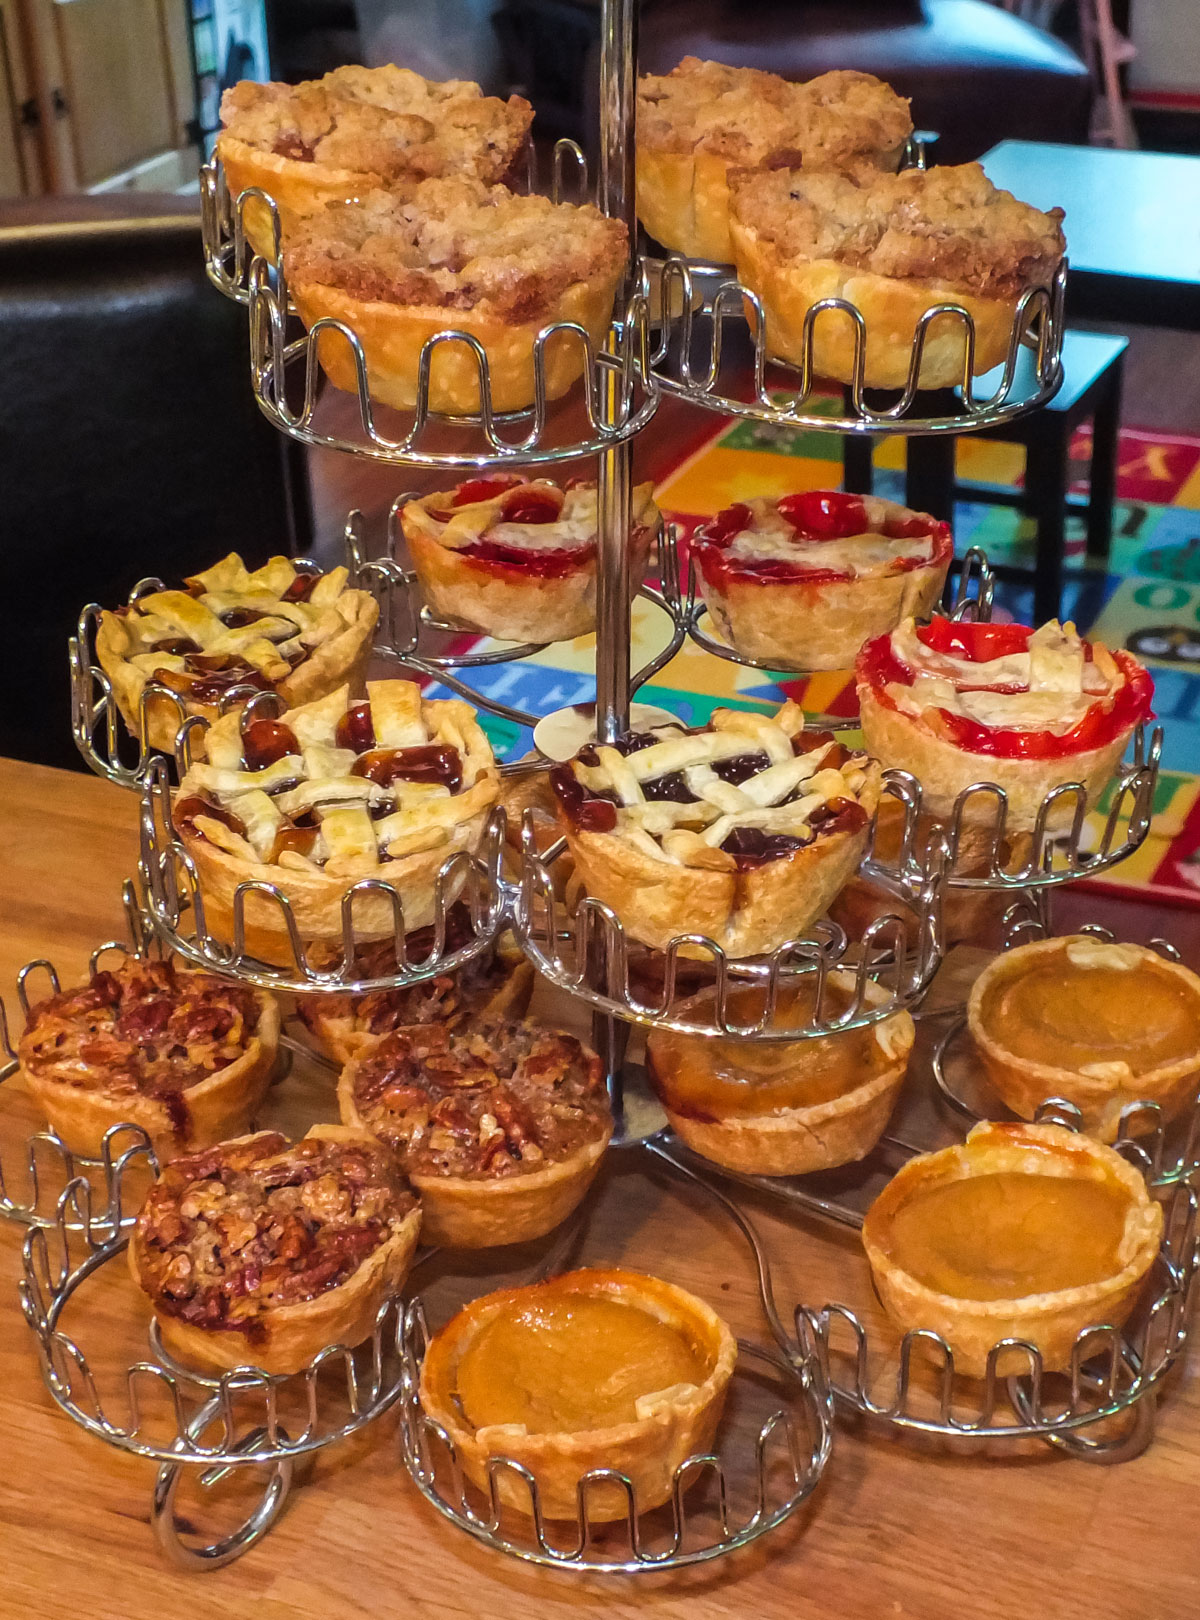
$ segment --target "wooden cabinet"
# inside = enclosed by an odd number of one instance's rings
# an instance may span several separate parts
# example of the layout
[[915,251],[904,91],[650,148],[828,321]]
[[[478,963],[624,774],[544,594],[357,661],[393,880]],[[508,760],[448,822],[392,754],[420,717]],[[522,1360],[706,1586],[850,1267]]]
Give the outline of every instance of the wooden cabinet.
[[33,87],[28,68],[22,28],[15,0],[0,0],[0,198],[37,195],[45,188],[37,133]]

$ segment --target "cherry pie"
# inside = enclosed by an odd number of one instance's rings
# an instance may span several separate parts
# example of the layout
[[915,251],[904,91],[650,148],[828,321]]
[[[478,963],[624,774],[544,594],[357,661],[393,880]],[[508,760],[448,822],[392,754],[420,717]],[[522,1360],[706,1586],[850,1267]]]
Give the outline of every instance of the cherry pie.
[[948,525],[887,500],[832,491],[810,491],[772,499],[759,497],[727,508],[698,531],[690,544],[702,592],[718,631],[740,654],[798,669],[818,671],[850,668],[864,641],[891,630],[908,614],[923,618],[939,599],[954,548]]
[[[597,492],[594,482],[573,482],[564,489],[547,480],[528,481],[517,475],[503,473],[409,502],[402,511],[402,526],[411,559],[429,605],[440,618],[504,640],[541,643],[566,640],[591,633],[596,628]],[[652,498],[652,484],[634,487],[628,582],[632,598],[644,580],[652,542],[661,521]]]
[[21,1074],[56,1134],[72,1153],[95,1158],[101,1154],[105,1132],[115,1124],[129,1122],[146,1130],[160,1162],[205,1147],[248,1128],[266,1090],[275,1061],[281,1020],[276,1002],[265,992],[176,967],[173,961],[147,961],[126,956],[111,968],[94,971],[88,984],[58,993],[30,1007],[18,1052]]
[[805,735],[803,711],[789,701],[773,716],[718,708],[706,728],[666,726],[630,736],[613,746],[593,743],[551,773],[568,842],[586,892],[610,906],[632,938],[659,950],[683,934],[704,933],[735,957],[766,953],[800,934],[819,915],[859,863],[880,792],[880,768],[862,752],[851,752],[828,736]]
[[[490,746],[470,706],[458,700],[425,700],[415,682],[389,680],[367,683],[368,700],[355,703],[346,685],[317,701],[286,710],[276,719],[255,719],[243,730],[239,714],[224,715],[205,734],[207,761],[193,764],[180,785],[174,806],[174,826],[198,870],[208,927],[223,939],[232,936],[234,891],[242,882],[272,881],[289,900],[301,941],[341,941],[341,901],[347,890],[361,878],[381,878],[401,896],[405,929],[418,929],[434,922],[436,876],[454,851],[475,849],[500,785]],[[266,895],[246,895],[247,951],[269,962],[290,963],[294,958],[281,908]],[[389,897],[367,893],[354,904],[355,935],[361,941],[395,937],[395,918]]]
[[[856,668],[862,725],[868,748],[887,766],[910,771],[922,784],[922,809],[941,820],[951,816],[959,793],[976,782],[996,783],[1008,794],[1007,830],[1032,831],[1045,796],[1059,784],[1082,783],[1091,804],[1108,783],[1137,724],[1149,717],[1154,685],[1147,671],[1129,653],[1082,640],[1071,623],[1052,621],[1036,630],[1017,624],[962,623],[938,617],[921,627],[911,620],[863,647]],[[995,806],[989,795],[973,795],[966,812],[977,819],[995,819]],[[1063,800],[1062,816],[1074,814],[1073,798]]]
[[142,694],[150,683],[177,695],[178,701],[150,690],[145,706],[147,740],[155,749],[172,750],[181,716],[200,715],[214,721],[232,691],[275,691],[290,705],[321,697],[345,682],[360,691],[378,615],[378,604],[366,590],[347,588],[347,571],[343,566],[324,573],[278,555],[251,572],[234,552],[212,567],[185,580],[186,590],[164,589],[141,595],[120,609],[102,612],[95,643],[99,663],[111,682],[120,712],[135,735],[140,735]]

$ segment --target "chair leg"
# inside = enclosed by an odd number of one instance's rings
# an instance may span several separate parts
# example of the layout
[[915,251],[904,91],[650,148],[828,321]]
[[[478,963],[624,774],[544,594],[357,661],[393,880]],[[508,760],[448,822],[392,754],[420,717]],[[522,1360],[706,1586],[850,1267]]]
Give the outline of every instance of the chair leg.
[[949,434],[929,437],[910,437],[907,442],[906,502],[909,507],[953,524],[955,488],[955,437]]
[[846,434],[843,438],[843,486],[846,492],[857,494],[871,494],[873,490],[873,441],[869,436]]
[[1065,537],[1065,508],[1067,489],[1067,452],[1069,433],[1065,420],[1055,413],[1043,412],[1039,434],[1031,435],[1027,447],[1025,483],[1026,510],[1034,516],[1037,524],[1037,541],[1034,584],[1034,622],[1038,625],[1061,614]]
[[1093,414],[1093,429],[1086,530],[1086,550],[1089,559],[1106,562],[1110,553],[1116,483],[1124,357],[1122,353],[1111,368]]

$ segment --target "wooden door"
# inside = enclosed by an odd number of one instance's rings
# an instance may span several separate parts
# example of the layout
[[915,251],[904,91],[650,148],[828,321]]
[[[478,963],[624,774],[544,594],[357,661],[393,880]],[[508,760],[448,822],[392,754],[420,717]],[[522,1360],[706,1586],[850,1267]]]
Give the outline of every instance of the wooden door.
[[22,43],[22,32],[14,0],[0,0],[0,198],[12,198],[39,194],[43,188],[36,129],[36,107]]
[[85,188],[176,144],[176,130],[165,34],[157,0],[52,0],[52,14],[61,64],[77,186]]

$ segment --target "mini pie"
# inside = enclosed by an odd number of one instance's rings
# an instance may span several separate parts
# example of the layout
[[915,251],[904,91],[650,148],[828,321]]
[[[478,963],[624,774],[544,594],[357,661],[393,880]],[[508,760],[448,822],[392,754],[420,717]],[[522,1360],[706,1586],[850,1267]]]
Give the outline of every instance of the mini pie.
[[[603,349],[627,252],[626,228],[589,205],[554,204],[541,195],[522,196],[463,175],[427,181],[392,192],[367,191],[350,203],[329,203],[294,227],[283,255],[290,292],[306,328],[329,316],[354,330],[364,348],[371,396],[384,404],[411,410],[419,398],[419,358],[425,341],[450,327],[471,334],[486,351],[493,407],[500,411],[522,410],[535,402],[534,341],[543,327],[556,322],[579,323],[589,335],[595,352]],[[480,410],[479,365],[468,345],[442,343],[432,353],[428,403],[434,412],[465,415]],[[585,348],[577,336],[559,333],[544,344],[546,398],[558,399],[583,375]],[[355,394],[359,386],[352,351],[342,335],[327,332],[318,339],[321,363],[333,385]]]
[[637,118],[637,210],[643,226],[662,245],[697,258],[728,264],[734,258],[729,229],[729,178],[731,168],[770,168],[785,163],[811,169],[831,168],[857,175],[898,167],[913,126],[906,101],[869,73],[830,71],[806,83],[791,83],[771,73],[687,57],[669,74],[639,80]]
[[704,933],[737,958],[768,952],[800,934],[821,913],[859,863],[880,792],[879,767],[863,753],[851,753],[828,737],[805,736],[803,711],[789,701],[773,716],[718,708],[704,729],[665,726],[632,734],[614,746],[593,744],[550,773],[571,852],[585,891],[613,909],[631,938],[659,950],[679,935]]
[[165,589],[144,594],[120,609],[102,612],[96,638],[97,657],[112,686],[120,712],[135,736],[140,736],[142,693],[150,682],[178,695],[178,700],[151,692],[146,701],[147,741],[157,749],[171,751],[182,716],[199,715],[215,721],[233,687],[277,692],[288,705],[324,696],[344,683],[361,690],[379,607],[369,591],[347,588],[347,570],[342,566],[323,574],[278,555],[251,572],[234,552],[212,567],[185,580],[186,590]]
[[448,1028],[445,1024],[402,1028],[363,1048],[343,1072],[338,1088],[339,1111],[345,1124],[371,1132],[396,1152],[422,1200],[427,1240],[456,1247],[482,1248],[538,1238],[562,1222],[582,1200],[597,1170],[614,1126],[597,1054],[573,1036],[532,1022],[499,1021]]
[[[805,313],[822,298],[842,297],[861,312],[866,324],[865,386],[900,389],[907,384],[917,322],[925,311],[942,302],[956,303],[970,313],[977,331],[972,370],[978,375],[1003,362],[1008,352],[1019,299],[1028,288],[1049,286],[1065,251],[1060,208],[1043,213],[993,186],[977,163],[855,178],[792,168],[736,173],[731,178],[731,231],[739,280],[763,301],[768,354],[796,365],[803,363]],[[947,314],[927,329],[919,381],[922,388],[952,387],[962,382],[965,350],[964,322]],[[829,311],[814,321],[813,364],[818,375],[849,384],[854,378],[855,327],[848,315]]]
[[[633,1481],[636,1513],[643,1514],[671,1499],[676,1469],[689,1458],[710,1452],[736,1361],[737,1345],[726,1324],[703,1301],[677,1287],[634,1271],[582,1269],[529,1286],[490,1293],[466,1306],[433,1338],[425,1354],[420,1386],[421,1407],[445,1430],[471,1483],[489,1493],[489,1459],[504,1457],[530,1470],[537,1482],[542,1515],[548,1519],[575,1519],[580,1479],[594,1469],[615,1469]],[[593,1523],[626,1518],[628,1499],[620,1486],[591,1483],[586,1489],[586,1518]],[[511,1469],[495,1470],[500,1502],[530,1514],[530,1491]]]
[[234,1139],[168,1165],[148,1194],[129,1244],[130,1269],[150,1300],[167,1353],[191,1365],[217,1372],[249,1364],[276,1375],[297,1372],[329,1345],[356,1345],[372,1333],[380,1306],[399,1291],[408,1270],[421,1225],[420,1207],[393,1156],[368,1137],[333,1125],[316,1125],[294,1146],[278,1132],[263,1132]]
[[[866,1156],[882,1134],[904,1080],[916,1031],[909,1013],[902,1011],[866,1027],[784,1043],[679,1035],[663,1027],[652,1030],[647,1041],[647,1070],[674,1132],[693,1151],[729,1169],[764,1175],[791,1175],[838,1166]],[[809,979],[782,990],[772,1027],[801,1024],[811,1015],[815,996]],[[855,975],[836,971],[828,976],[821,1014],[827,1020],[845,1013],[854,997]],[[729,1020],[747,1024],[762,1013],[762,992],[744,985],[728,994]],[[715,992],[708,990],[676,1010],[679,1017],[695,1012],[711,1018]],[[887,992],[868,980],[864,999],[875,1006],[887,1000]]]
[[[239,714],[224,715],[205,734],[206,761],[193,764],[181,783],[172,808],[176,832],[197,866],[207,925],[222,940],[232,935],[234,895],[239,882],[274,882],[291,903],[301,941],[342,941],[341,898],[360,878],[382,879],[400,895],[406,931],[433,923],[437,877],[452,853],[476,848],[498,790],[498,776],[489,744],[470,706],[458,700],[425,700],[413,681],[368,682],[368,701],[354,703],[346,685],[316,701],[288,709],[276,720],[256,719],[243,731]],[[266,961],[287,964],[294,959],[280,906],[254,891],[245,898],[246,950]],[[387,895],[368,894],[354,904],[355,937],[361,941],[395,937],[394,911]]]
[[1000,954],[976,980],[968,1005],[969,1032],[991,1082],[1003,1101],[1023,1118],[1032,1118],[1041,1102],[1054,1096],[1075,1104],[1082,1112],[1083,1128],[1108,1143],[1116,1138],[1121,1110],[1133,1102],[1157,1103],[1167,1121],[1178,1116],[1195,1098],[1200,1081],[1200,976],[1144,947],[1077,935],[1025,944]]
[[954,549],[949,525],[881,498],[828,491],[808,491],[779,498],[755,497],[727,508],[695,532],[690,545],[704,598],[719,633],[743,656],[779,662],[784,667],[815,671],[849,669],[864,642],[894,629],[906,616],[925,617],[939,600]]
[[261,991],[176,967],[172,961],[147,961],[126,956],[113,968],[94,971],[88,984],[53,995],[31,1007],[19,1046],[20,1070],[34,1098],[61,1141],[75,1155],[100,1158],[106,1130],[120,1122],[144,1128],[161,1163],[247,1129],[266,1092],[277,1052],[281,1016],[273,997]]
[[[524,1015],[533,989],[534,971],[507,934],[494,950],[472,959],[454,973],[445,973],[405,986],[358,995],[318,994],[297,997],[297,1012],[319,1047],[343,1067],[381,1036],[412,1025],[443,1025],[450,1028]],[[364,947],[357,958],[364,977],[376,978],[396,969],[393,941],[382,941]],[[468,923],[446,933],[447,951],[467,943],[470,936]],[[410,936],[410,960],[419,955]],[[450,921],[457,923],[460,907],[454,907]]]
[[[408,552],[429,606],[444,620],[507,641],[545,643],[590,634],[596,627],[597,555],[597,492],[595,482],[574,481],[562,489],[546,480],[529,481],[515,474],[500,474],[410,501],[402,510],[401,521]],[[631,600],[645,578],[652,544],[662,520],[653,501],[653,484],[645,483],[634,488],[629,558],[629,592]]]
[[[960,1145],[911,1159],[888,1184],[867,1213],[862,1239],[882,1305],[899,1330],[932,1329],[953,1349],[956,1369],[970,1377],[984,1377],[989,1350],[1001,1340],[1014,1336],[1036,1345],[1048,1370],[1069,1370],[1075,1338],[1086,1328],[1104,1323],[1120,1328],[1132,1310],[1138,1291],[1158,1252],[1164,1218],[1139,1173],[1112,1149],[1058,1126],[982,1122]],[[1019,1351],[1000,1357],[999,1374],[1028,1371],[1028,1358]]]
[[[246,188],[259,187],[276,201],[283,231],[289,231],[297,219],[327,201],[343,201],[402,180],[468,173],[489,184],[508,178],[526,146],[534,109],[521,97],[484,97],[478,85],[467,81],[430,82],[408,69],[389,64],[375,68],[345,65],[317,80],[296,84],[241,82],[224,92],[221,105],[222,130],[215,145],[233,200]],[[244,210],[245,231],[257,253],[274,256],[269,209],[249,198]]]
[[[922,809],[940,820],[951,817],[959,794],[977,782],[997,783],[1008,795],[1007,831],[1032,832],[1045,797],[1060,784],[1081,783],[1091,804],[1113,776],[1136,725],[1150,716],[1153,684],[1147,671],[1127,652],[1080,639],[1073,624],[1052,621],[1035,631],[1019,624],[957,623],[937,616],[927,625],[917,627],[912,620],[864,646],[855,665],[861,720],[868,749],[886,766],[911,772],[922,785]],[[995,821],[996,801],[979,793],[965,803],[968,816]],[[1069,822],[1076,805],[1069,795],[1052,822]]]

